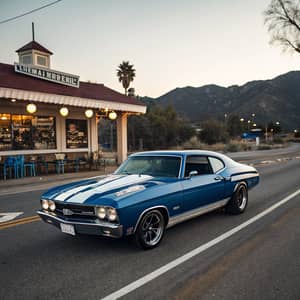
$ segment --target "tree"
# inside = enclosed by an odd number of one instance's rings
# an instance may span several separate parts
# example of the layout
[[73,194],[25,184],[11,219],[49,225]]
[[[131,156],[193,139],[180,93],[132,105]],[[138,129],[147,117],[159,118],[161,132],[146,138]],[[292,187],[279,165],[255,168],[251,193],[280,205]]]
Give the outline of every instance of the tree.
[[129,63],[129,61],[123,61],[118,67],[117,71],[117,75],[119,80],[119,82],[121,82],[123,87],[125,90],[125,95],[127,95],[127,91],[130,85],[130,83],[134,80],[136,69],[135,71],[134,66]]
[[128,142],[129,146],[132,151],[137,150],[140,143],[142,139],[144,148],[149,150],[167,148],[179,145],[189,139],[195,134],[194,130],[189,123],[180,117],[176,112],[172,106],[163,107],[153,104],[147,106],[147,114],[139,116],[131,116],[128,120]]
[[212,119],[206,121],[202,123],[202,131],[200,131],[199,136],[202,141],[208,144],[214,144],[220,142],[226,142],[228,138],[228,134],[227,133],[224,125],[222,122]]
[[284,50],[290,49],[300,53],[300,0],[271,0],[271,2],[267,8],[264,13],[265,18],[265,22],[271,35],[271,43],[278,44],[282,46]]
[[243,124],[240,119],[237,115],[230,115],[227,121],[227,131],[230,136],[234,138],[241,135],[243,131]]

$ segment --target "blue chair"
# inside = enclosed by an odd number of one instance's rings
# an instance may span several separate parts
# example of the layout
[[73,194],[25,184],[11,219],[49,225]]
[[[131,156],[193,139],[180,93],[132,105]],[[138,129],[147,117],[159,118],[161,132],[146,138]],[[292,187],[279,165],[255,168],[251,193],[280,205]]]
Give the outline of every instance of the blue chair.
[[64,174],[65,170],[65,166],[67,162],[67,158],[65,154],[61,153],[57,153],[56,155],[55,153],[56,161],[55,159],[56,166],[56,170],[57,174],[61,174],[60,173]]
[[14,173],[14,178],[18,178],[19,177],[18,174],[19,173],[18,171],[19,167],[18,162],[16,158],[12,156],[8,156],[10,157],[7,157],[3,165],[3,177],[5,181],[7,178],[7,172],[10,178],[12,178],[12,173]]
[[[36,176],[36,168],[35,161],[27,161],[23,160],[24,162],[23,167],[24,165],[24,176],[26,176],[26,174],[27,168],[30,173],[30,176]],[[23,158],[24,160],[24,155]]]
[[29,171],[31,177],[32,176],[36,176],[36,171],[35,162],[33,161],[25,161],[25,159],[24,155],[21,155],[17,157],[18,168],[20,171],[20,177],[22,177],[26,176],[27,171]]

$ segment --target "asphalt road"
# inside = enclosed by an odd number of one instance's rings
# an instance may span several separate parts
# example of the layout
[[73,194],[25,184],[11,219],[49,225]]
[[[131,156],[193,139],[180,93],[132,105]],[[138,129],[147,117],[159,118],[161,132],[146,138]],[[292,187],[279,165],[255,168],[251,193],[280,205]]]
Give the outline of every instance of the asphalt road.
[[[73,237],[62,234],[55,228],[39,221],[21,224],[0,230],[0,299],[100,299],[117,291],[125,286],[162,267],[196,248],[209,242],[262,212],[294,192],[300,189],[300,159],[258,167],[261,175],[260,185],[249,194],[250,200],[248,208],[243,215],[235,216],[228,215],[221,211],[217,211],[179,225],[168,230],[160,247],[150,251],[141,251],[136,248],[130,239],[115,240],[90,236],[79,236]],[[125,295],[125,299],[300,299],[300,194],[268,214],[220,242],[165,273]],[[35,210],[39,207],[39,197],[42,191],[37,191],[0,196],[1,211],[24,211],[24,217],[34,215]]]

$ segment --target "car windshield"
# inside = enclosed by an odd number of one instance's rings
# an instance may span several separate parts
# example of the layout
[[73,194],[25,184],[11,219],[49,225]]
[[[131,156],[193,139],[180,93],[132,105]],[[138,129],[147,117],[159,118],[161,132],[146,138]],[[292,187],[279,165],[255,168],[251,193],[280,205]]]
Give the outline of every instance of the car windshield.
[[156,177],[178,177],[180,168],[181,161],[181,157],[165,156],[133,156],[123,163],[120,167],[114,174],[139,174],[150,175]]

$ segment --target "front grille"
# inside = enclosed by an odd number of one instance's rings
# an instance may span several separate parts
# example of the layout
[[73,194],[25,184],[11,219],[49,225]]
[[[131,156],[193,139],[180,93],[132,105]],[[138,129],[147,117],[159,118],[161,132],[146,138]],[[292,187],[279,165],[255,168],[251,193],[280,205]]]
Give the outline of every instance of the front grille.
[[[96,217],[94,214],[94,207],[92,206],[86,206],[70,204],[56,202],[56,208],[55,212],[58,216],[62,216],[65,218],[74,218],[74,217],[82,219],[96,219]],[[64,214],[63,209],[67,210],[67,213]]]

